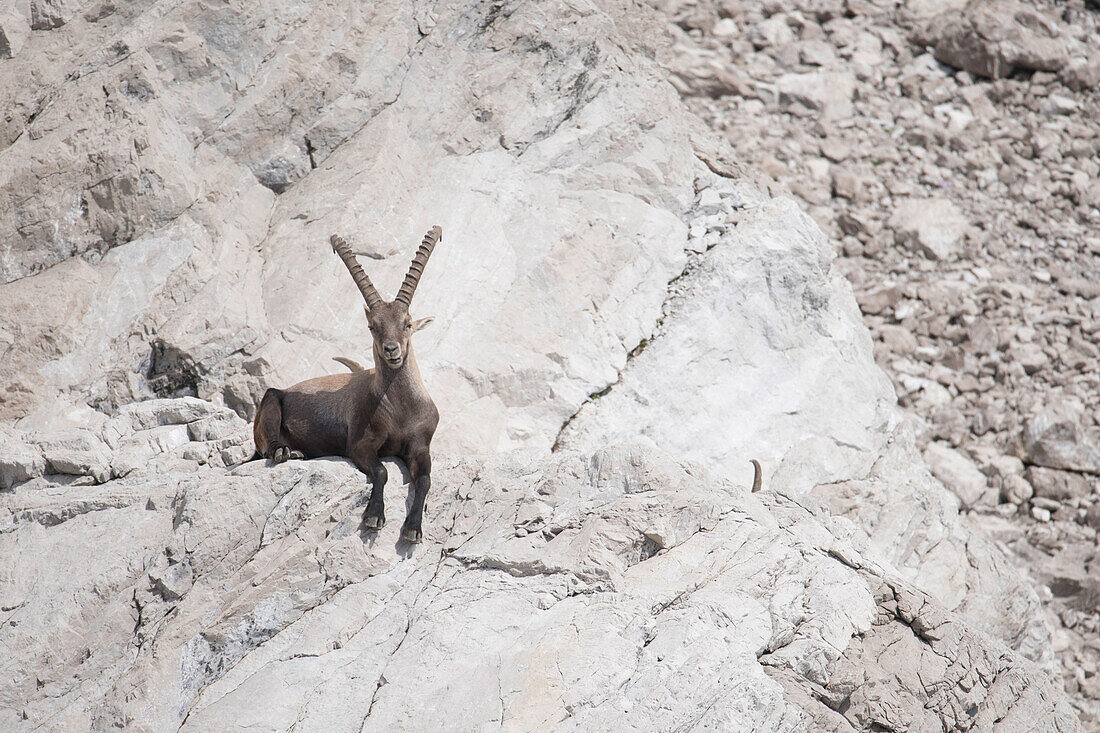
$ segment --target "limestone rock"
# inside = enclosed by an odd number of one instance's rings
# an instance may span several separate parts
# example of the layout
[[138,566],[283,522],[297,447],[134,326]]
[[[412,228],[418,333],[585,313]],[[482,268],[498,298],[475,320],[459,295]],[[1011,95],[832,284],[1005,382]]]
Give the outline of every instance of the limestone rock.
[[[291,2],[214,5],[187,0],[153,12],[120,4],[37,3],[64,22],[34,33],[0,74],[0,419],[13,421],[13,490],[0,494],[1,729],[352,729],[429,728],[445,716],[459,727],[683,727],[984,729],[997,720],[1055,730],[1072,728],[1039,596],[927,469],[885,377],[874,365],[869,337],[831,245],[795,203],[754,187],[739,166],[756,158],[713,137],[666,85],[664,27],[648,7],[623,2],[318,6]],[[1014,123],[1042,107],[1014,81],[985,96],[988,105],[1017,104],[995,151],[951,104],[967,75],[950,75],[881,22],[882,4],[817,0],[800,8],[766,7],[776,41],[757,50],[706,2],[671,33],[723,31],[721,44],[669,64],[675,86],[695,105],[737,106],[727,141],[776,152],[767,168],[783,178],[807,156],[844,160],[844,220],[863,262],[898,263],[883,213],[863,202],[941,190],[962,166],[992,201],[1012,201],[998,175],[1005,170],[1038,202],[1046,173],[1085,204],[1093,147],[1073,114],[1044,118],[1051,131]],[[247,419],[265,389],[335,370],[331,356],[370,357],[360,300],[326,242],[334,230],[346,234],[384,294],[392,294],[423,231],[435,222],[446,232],[412,307],[437,323],[415,341],[422,370],[443,414],[424,546],[398,546],[401,466],[390,462],[390,525],[377,537],[358,533],[366,481],[342,459],[229,467],[252,455]],[[960,396],[1019,387],[1023,368],[998,366],[958,348],[974,319],[1016,307],[1011,323],[1037,322],[1038,292],[986,264],[945,275],[966,296],[915,300],[906,286],[879,315],[913,334],[912,377],[943,406],[936,430],[967,430]],[[76,434],[88,440],[63,476],[33,451]],[[764,460],[765,492],[746,497],[751,456]],[[1078,342],[1090,335],[1089,303],[1072,304]],[[1029,207],[997,219],[1050,226]],[[996,255],[997,232],[967,228]],[[801,74],[802,50],[827,66]],[[730,58],[761,64],[763,75],[730,66]],[[924,101],[952,125],[925,119]],[[794,122],[823,128],[787,136]]]
[[5,5],[0,11],[0,59],[10,59],[18,54],[29,36],[30,26],[27,18],[17,4],[11,3]]
[[[618,445],[590,455],[567,454],[534,460],[505,456],[445,462],[438,470],[422,546],[399,544],[397,520],[366,542],[356,531],[365,491],[363,477],[346,460],[247,464],[228,474],[210,469],[186,476],[133,476],[87,490],[19,491],[4,500],[15,521],[0,530],[0,578],[29,560],[68,568],[63,581],[0,584],[7,621],[0,630],[6,651],[0,669],[9,682],[0,722],[9,731],[53,721],[77,729],[122,724],[152,729],[233,730],[244,728],[423,729],[444,714],[453,727],[533,727],[548,721],[566,729],[696,726],[798,729],[827,714],[850,729],[866,729],[870,720],[906,720],[965,727],[1026,718],[1033,729],[1068,730],[1073,717],[1044,671],[983,635],[853,547],[841,530],[784,497],[756,495],[651,448]],[[401,473],[391,470],[390,511],[400,516]],[[108,551],[123,526],[129,539],[124,554]],[[533,531],[517,534],[517,516]],[[820,699],[844,712],[826,713]],[[943,669],[924,682],[925,670]]]
[[778,78],[776,82],[780,103],[784,104],[797,103],[811,110],[819,111],[827,119],[834,120],[849,117],[852,112],[852,102],[855,86],[855,79],[847,72],[815,72],[786,74]]
[[[430,23],[405,3],[374,4],[350,18],[250,5],[245,13],[185,2],[172,29],[111,14],[87,37],[69,23],[50,32],[72,44],[49,68],[57,100],[30,121],[27,134],[6,131],[0,177],[0,256],[0,312],[4,312],[1,418],[47,421],[60,401],[112,411],[138,398],[199,396],[228,404],[247,418],[266,389],[337,370],[330,357],[369,355],[369,337],[358,294],[326,242],[336,230],[382,259],[364,261],[383,293],[392,295],[424,230],[438,222],[445,233],[412,306],[417,313],[437,316],[435,327],[416,337],[419,360],[444,411],[464,418],[445,422],[437,439],[457,450],[551,445],[558,426],[591,394],[612,379],[628,353],[654,329],[669,282],[684,268],[686,227],[678,215],[690,205],[695,161],[688,116],[652,61],[625,51],[655,34],[651,20],[611,3],[580,24],[564,6],[525,6],[515,14],[440,8]],[[128,55],[96,76],[74,73],[89,55],[104,54],[126,28]],[[4,73],[0,93],[16,113],[32,105],[40,85],[20,86],[21,73]],[[528,53],[531,27],[545,29],[545,44]],[[379,196],[377,180],[406,181]],[[634,36],[620,44],[606,40],[628,29]],[[23,52],[13,64],[46,63]],[[430,42],[417,29],[431,25]]]
[[1100,474],[1100,451],[1082,428],[1079,415],[1066,406],[1055,405],[1032,416],[1025,422],[1023,432],[1023,443],[1028,462],[1041,466],[1052,468]]
[[105,442],[98,436],[84,430],[72,430],[46,436],[37,436],[33,438],[41,451],[49,472],[79,476],[90,476],[102,483],[110,478],[110,451]]
[[1069,59],[1068,50],[1057,28],[1039,14],[1014,0],[997,0],[993,2],[970,3],[963,11],[950,11],[934,19],[922,35],[934,47],[936,59],[975,75],[996,78],[1009,76],[1015,69],[1055,72],[1065,66]]
[[988,490],[986,476],[982,473],[971,459],[946,445],[933,442],[924,450],[924,457],[933,475],[960,499],[964,507],[971,508],[981,503]]
[[1002,497],[1006,502],[1018,505],[1024,504],[1031,499],[1034,494],[1034,488],[1023,475],[1011,475],[1006,477],[1002,481]]
[[26,441],[16,431],[0,426],[0,490],[12,488],[14,485],[42,475],[46,470],[46,463],[40,447]]
[[890,224],[898,243],[917,250],[932,260],[946,260],[957,256],[968,223],[955,204],[945,198],[907,199],[898,203],[890,218]]
[[[788,201],[774,200],[737,211],[736,221],[719,244],[705,252],[679,281],[658,333],[634,354],[610,390],[595,395],[562,430],[557,446],[592,451],[610,443],[641,439],[749,483],[749,457],[763,461],[765,487],[790,492],[808,502],[826,501],[832,513],[850,519],[871,545],[947,605],[1034,659],[1050,659],[1045,624],[1035,616],[1039,602],[1002,559],[959,524],[958,505],[925,470],[914,477],[911,466],[920,459],[909,428],[900,427],[889,386],[875,367],[853,302],[840,294],[847,288],[828,267],[834,253],[810,220]],[[906,516],[884,520],[883,506],[909,506]],[[696,409],[697,395],[707,394],[708,410]]]
[[1026,478],[1035,490],[1033,495],[1061,502],[1081,499],[1089,495],[1091,488],[1087,479],[1079,473],[1064,471],[1036,466],[1032,466],[1027,469]]

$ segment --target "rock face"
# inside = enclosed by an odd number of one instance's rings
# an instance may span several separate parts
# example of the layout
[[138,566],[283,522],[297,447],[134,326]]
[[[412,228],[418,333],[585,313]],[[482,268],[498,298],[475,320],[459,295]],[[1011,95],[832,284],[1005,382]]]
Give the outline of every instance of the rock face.
[[[0,244],[6,284],[1,286],[2,417],[54,422],[58,398],[109,409],[138,397],[194,395],[225,403],[248,417],[265,385],[290,383],[336,369],[331,356],[369,354],[369,338],[357,293],[327,244],[330,233],[343,232],[370,260],[373,281],[391,298],[423,230],[438,222],[445,235],[420,288],[414,311],[438,317],[421,345],[445,414],[476,402],[462,425],[444,424],[440,438],[457,448],[482,450],[551,443],[556,429],[590,393],[612,382],[627,353],[653,330],[668,281],[684,267],[682,212],[689,204],[694,157],[681,124],[660,110],[677,106],[675,91],[658,82],[657,68],[636,64],[610,43],[612,15],[597,13],[586,23],[557,5],[504,13],[454,4],[416,12],[397,2],[373,5],[353,18],[318,16],[297,5],[210,9],[198,2],[178,7],[163,23],[118,11],[94,22],[74,19],[10,62],[0,89],[14,120],[33,121],[5,134],[0,191]],[[57,66],[83,69],[74,83],[36,76],[48,51],[62,54]],[[106,37],[126,32],[128,55],[115,64]],[[379,179],[408,182],[378,190]],[[248,35],[246,28],[285,28]]]
[[[0,533],[4,654],[0,669],[7,680],[0,721],[6,731],[37,727],[104,730],[115,726],[153,730],[425,729],[444,716],[458,728],[718,727],[750,730],[968,728],[1000,721],[998,730],[1073,730],[1073,716],[1044,671],[981,633],[856,548],[844,528],[777,493],[755,494],[649,446],[615,446],[587,454],[456,459],[438,466],[421,547],[399,543],[397,520],[376,535],[361,537],[358,518],[366,499],[364,478],[345,459],[245,464],[230,471],[194,464],[193,473],[138,471],[98,486],[23,484],[7,498]],[[201,404],[194,400],[142,403],[157,423],[171,424]],[[66,563],[67,574],[36,582],[18,568],[33,563]],[[187,423],[204,437],[222,435],[206,417]],[[195,441],[156,455],[183,462]],[[401,472],[393,469],[389,497],[403,497]],[[127,424],[137,433],[148,423],[131,413]],[[129,538],[121,548],[114,533],[124,526]]]
[[[789,198],[760,190],[681,103],[654,59],[668,56],[658,17],[629,3],[376,4],[322,10],[293,2],[217,6],[188,1],[174,6],[33,4],[28,39],[0,73],[5,110],[0,151],[1,374],[0,489],[0,729],[426,729],[445,716],[457,728],[662,728],[880,730],[1075,730],[1037,594],[997,547],[971,529],[957,499],[923,467],[915,427],[899,410],[827,239]],[[366,480],[344,460],[234,465],[251,455],[247,418],[264,388],[335,370],[332,355],[364,359],[370,344],[357,294],[326,240],[345,232],[383,294],[392,294],[421,233],[436,222],[445,230],[412,307],[437,322],[417,343],[420,363],[443,416],[422,546],[397,543],[398,520],[374,536],[359,532]],[[781,102],[792,115],[814,110],[828,79],[805,70]],[[762,50],[792,42],[794,15],[757,29]],[[864,201],[870,177],[836,175],[836,192]],[[883,44],[852,38],[851,56],[868,68],[882,55]],[[748,458],[765,462],[765,492],[748,494]],[[390,514],[400,517],[400,465],[391,466]],[[804,58],[827,65],[831,56],[818,46]],[[883,292],[882,312],[898,306],[897,292]],[[870,216],[849,225],[871,236]]]

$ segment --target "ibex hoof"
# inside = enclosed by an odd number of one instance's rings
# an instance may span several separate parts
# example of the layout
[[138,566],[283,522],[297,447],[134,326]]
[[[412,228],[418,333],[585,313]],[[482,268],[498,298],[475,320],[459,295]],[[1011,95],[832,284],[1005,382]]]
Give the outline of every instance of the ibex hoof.
[[422,533],[421,529],[403,528],[400,535],[402,540],[411,544],[419,544],[422,540]]
[[376,516],[364,515],[363,520],[363,526],[369,530],[381,530],[385,525],[386,521],[384,516]]
[[272,456],[272,461],[277,464],[285,462],[288,460],[305,460],[305,455],[301,451],[295,450],[285,446],[281,446],[273,451]]

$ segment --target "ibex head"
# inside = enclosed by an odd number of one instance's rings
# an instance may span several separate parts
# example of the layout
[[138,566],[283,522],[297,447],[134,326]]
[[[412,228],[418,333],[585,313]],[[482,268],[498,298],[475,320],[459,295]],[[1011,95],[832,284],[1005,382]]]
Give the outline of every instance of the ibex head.
[[379,368],[386,367],[392,370],[400,369],[404,364],[409,352],[410,335],[428,325],[434,318],[429,317],[413,321],[409,313],[409,306],[425,266],[435,246],[441,239],[441,228],[435,225],[425,236],[412,262],[397,296],[392,302],[384,301],[358,262],[345,241],[337,235],[332,236],[331,241],[333,248],[347,267],[365,300],[364,306],[372,335],[375,361]]

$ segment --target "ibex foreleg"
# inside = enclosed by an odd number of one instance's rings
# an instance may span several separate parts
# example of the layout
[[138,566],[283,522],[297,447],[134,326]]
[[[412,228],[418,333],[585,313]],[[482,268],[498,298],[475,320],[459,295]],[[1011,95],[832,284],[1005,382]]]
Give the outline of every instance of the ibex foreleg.
[[372,486],[369,500],[363,515],[363,525],[366,529],[373,530],[381,529],[386,523],[384,508],[384,488],[388,478],[388,471],[380,460],[375,447],[361,444],[349,452],[349,456],[358,469],[366,475],[370,481]]
[[431,486],[431,461],[428,443],[421,442],[411,446],[405,457],[405,461],[409,471],[414,495],[412,505],[407,515],[401,531],[401,539],[411,543],[419,543],[422,539],[422,524],[425,501]]

